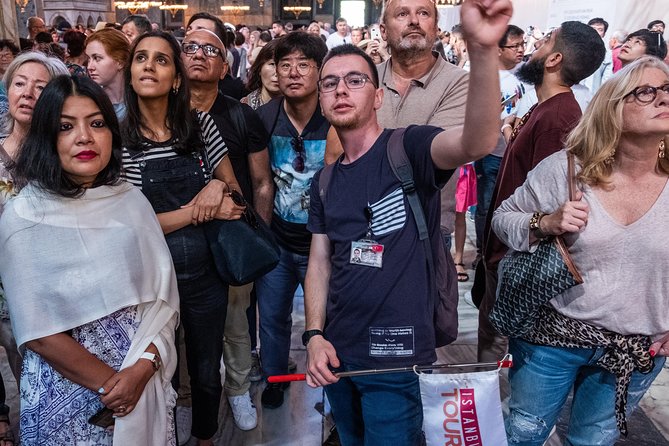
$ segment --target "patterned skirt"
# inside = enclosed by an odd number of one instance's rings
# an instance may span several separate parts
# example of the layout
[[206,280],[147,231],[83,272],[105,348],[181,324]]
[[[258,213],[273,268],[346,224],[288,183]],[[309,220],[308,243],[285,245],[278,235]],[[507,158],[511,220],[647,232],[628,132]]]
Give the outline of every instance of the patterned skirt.
[[[75,445],[106,446],[112,444],[113,436],[112,431],[88,423],[88,419],[103,407],[98,394],[68,380],[50,366],[41,356],[26,348],[23,364],[20,389],[21,410],[20,419],[20,441],[23,446],[42,445]],[[105,317],[76,328],[72,332],[72,337],[89,351],[115,370],[119,369],[128,350],[139,323],[136,307],[128,307]]]

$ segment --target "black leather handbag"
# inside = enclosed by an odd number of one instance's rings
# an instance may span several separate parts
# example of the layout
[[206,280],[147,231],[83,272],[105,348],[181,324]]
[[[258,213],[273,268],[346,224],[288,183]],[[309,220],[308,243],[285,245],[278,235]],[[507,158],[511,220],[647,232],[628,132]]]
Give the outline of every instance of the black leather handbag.
[[[498,284],[496,301],[489,317],[492,324],[500,334],[512,337],[519,337],[528,332],[533,326],[541,306],[547,304],[551,299],[578,284],[582,284],[583,280],[570,255],[562,237],[556,236],[542,240],[534,253],[513,251],[507,254],[501,261],[498,268]],[[575,176],[573,155],[568,153],[569,200],[573,202],[575,195]]]
[[247,284],[270,271],[279,263],[280,249],[270,229],[247,203],[239,192],[232,191],[231,196],[236,205],[246,206],[246,210],[239,220],[214,220],[204,224],[204,228],[218,273],[224,282],[236,286]]

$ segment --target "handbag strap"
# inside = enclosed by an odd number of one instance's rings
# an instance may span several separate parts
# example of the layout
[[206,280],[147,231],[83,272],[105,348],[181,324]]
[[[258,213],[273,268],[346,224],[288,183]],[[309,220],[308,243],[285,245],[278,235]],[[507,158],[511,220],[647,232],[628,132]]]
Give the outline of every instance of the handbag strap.
[[576,191],[577,187],[576,183],[575,166],[575,162],[573,153],[571,151],[567,151],[567,173],[568,181],[569,201],[575,201],[576,197]]

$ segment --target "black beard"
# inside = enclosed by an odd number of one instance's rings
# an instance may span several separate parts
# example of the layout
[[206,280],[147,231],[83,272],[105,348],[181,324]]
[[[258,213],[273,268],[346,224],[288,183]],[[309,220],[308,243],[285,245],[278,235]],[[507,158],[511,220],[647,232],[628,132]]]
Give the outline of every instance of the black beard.
[[523,82],[533,85],[541,85],[543,82],[544,72],[544,68],[546,57],[536,60],[531,59],[520,67],[515,73],[517,78]]

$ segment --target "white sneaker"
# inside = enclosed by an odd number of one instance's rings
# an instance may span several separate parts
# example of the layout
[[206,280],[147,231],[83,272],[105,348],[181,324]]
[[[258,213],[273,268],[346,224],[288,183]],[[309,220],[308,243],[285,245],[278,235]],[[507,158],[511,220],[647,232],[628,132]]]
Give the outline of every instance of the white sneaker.
[[255,406],[251,400],[249,390],[245,393],[237,396],[228,396],[228,400],[233,413],[234,421],[238,428],[245,431],[254,429],[257,425],[257,411]]
[[191,407],[177,406],[176,409],[176,420],[177,430],[178,444],[182,446],[189,442],[191,436],[192,416],[192,411]]

